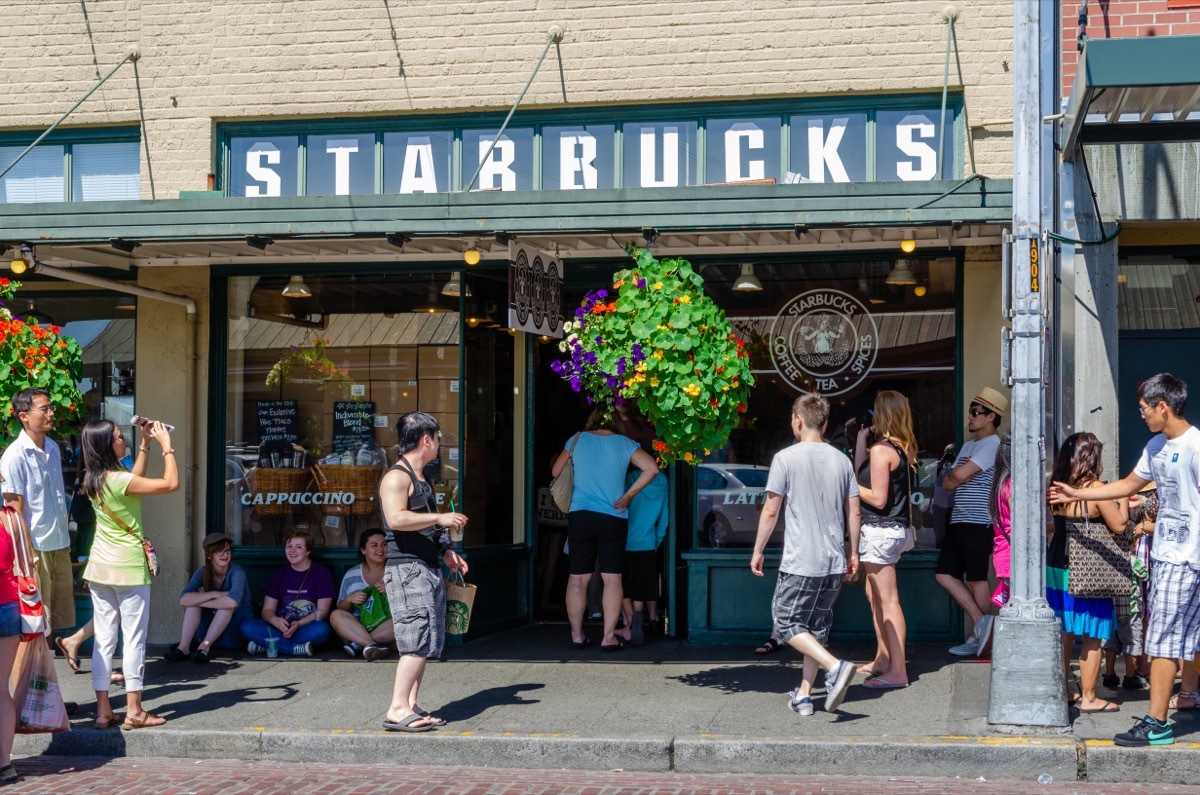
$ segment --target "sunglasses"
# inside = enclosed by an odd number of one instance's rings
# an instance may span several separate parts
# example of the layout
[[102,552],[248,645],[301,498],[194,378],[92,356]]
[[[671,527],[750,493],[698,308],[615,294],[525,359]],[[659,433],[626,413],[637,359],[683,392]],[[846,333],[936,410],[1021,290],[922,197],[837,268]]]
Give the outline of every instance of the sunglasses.
[[968,412],[971,417],[976,417],[993,413],[986,409],[972,407]]

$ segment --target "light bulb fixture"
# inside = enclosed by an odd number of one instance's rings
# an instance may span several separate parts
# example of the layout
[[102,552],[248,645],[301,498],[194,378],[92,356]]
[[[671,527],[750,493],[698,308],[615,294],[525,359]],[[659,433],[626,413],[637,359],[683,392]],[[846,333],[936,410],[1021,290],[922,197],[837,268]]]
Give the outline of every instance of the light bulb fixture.
[[473,266],[478,265],[482,258],[481,252],[479,251],[477,241],[473,240],[468,242],[468,247],[463,254],[463,261],[469,266]]
[[916,243],[914,234],[912,230],[906,230],[900,244],[900,250],[906,254],[912,254],[916,249]]
[[425,302],[412,310],[414,313],[431,314],[448,312],[451,310],[444,306],[439,302],[438,289],[434,284],[428,286]]
[[33,323],[49,325],[54,323],[52,318],[46,314],[38,310],[35,299],[31,298],[27,302],[27,307],[24,317],[25,323]]
[[134,297],[129,295],[124,295],[116,301],[115,307],[117,310],[132,311],[136,310],[136,301]]
[[910,261],[905,259],[898,259],[894,266],[885,279],[885,284],[902,286],[913,285],[918,283],[910,267]]
[[22,244],[19,249],[19,256],[11,260],[10,264],[10,268],[13,273],[19,275],[34,267],[35,260],[33,255],[32,248],[27,244]]
[[[456,271],[451,275],[449,280],[443,285],[440,291],[442,295],[453,297],[458,297],[463,295],[463,289],[460,272]],[[468,285],[465,292],[466,297],[473,297]]]
[[292,275],[287,283],[281,292],[282,296],[289,298],[304,298],[311,297],[312,294],[301,275]]
[[927,292],[927,288],[923,285],[918,285],[914,287],[913,293],[917,297],[924,297]]
[[756,291],[761,291],[763,288],[761,281],[755,276],[753,264],[745,263],[740,266],[740,273],[733,283],[732,290],[741,292]]

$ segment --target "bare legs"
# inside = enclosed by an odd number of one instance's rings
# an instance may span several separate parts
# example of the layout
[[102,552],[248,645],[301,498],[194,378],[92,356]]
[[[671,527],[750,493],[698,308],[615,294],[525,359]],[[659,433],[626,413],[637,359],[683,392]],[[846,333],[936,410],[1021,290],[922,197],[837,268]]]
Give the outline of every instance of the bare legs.
[[[602,601],[604,634],[601,643],[607,646],[615,645],[619,642],[628,640],[628,629],[620,637],[616,632],[617,619],[621,612],[623,592],[620,573],[602,573],[603,591]],[[570,574],[566,595],[566,603],[572,641],[576,643],[584,642],[583,623],[586,607],[586,595],[588,583],[593,575],[589,574]]]
[[972,623],[976,623],[984,615],[990,613],[991,606],[989,585],[987,581],[973,581],[965,583],[961,580],[948,574],[936,574],[936,580],[941,587],[946,590],[959,605],[969,616]]
[[797,690],[798,696],[802,697],[810,695],[818,672],[818,666],[830,671],[837,666],[839,660],[823,647],[811,633],[803,632],[789,639],[788,644],[804,655],[803,672],[803,679]]
[[[417,698],[426,665],[426,658],[413,655],[401,655],[398,661],[391,704],[386,714],[386,720],[394,722],[398,722],[417,712]],[[417,727],[435,725],[436,721],[431,716],[413,722],[410,726]]]
[[885,681],[895,684],[908,683],[905,649],[906,637],[906,622],[899,600],[895,566],[870,563],[866,563],[867,579],[867,593],[871,606],[877,641],[876,656],[870,667],[880,675],[886,674]]
[[[184,653],[190,655],[192,642],[200,626],[202,614],[200,606],[190,606],[185,608],[181,631],[181,638],[177,647]],[[215,641],[219,639],[230,623],[234,612],[232,608],[226,609],[217,609],[204,637],[196,648],[208,653]]]
[[[0,689],[0,767],[6,767],[11,764],[11,754],[14,740],[16,721],[15,707],[9,688],[6,686]],[[0,672],[6,683],[11,675],[20,639],[16,636],[0,639]]]

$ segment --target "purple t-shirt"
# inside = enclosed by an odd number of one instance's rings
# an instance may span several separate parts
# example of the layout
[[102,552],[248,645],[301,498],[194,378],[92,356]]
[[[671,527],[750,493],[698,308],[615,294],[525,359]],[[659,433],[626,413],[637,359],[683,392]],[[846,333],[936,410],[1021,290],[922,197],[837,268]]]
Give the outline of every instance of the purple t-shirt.
[[278,601],[277,615],[288,621],[297,621],[316,611],[318,600],[324,598],[333,599],[336,595],[336,590],[331,572],[320,564],[313,561],[307,571],[296,571],[289,565],[284,565],[271,574],[264,589],[264,596],[271,597]]

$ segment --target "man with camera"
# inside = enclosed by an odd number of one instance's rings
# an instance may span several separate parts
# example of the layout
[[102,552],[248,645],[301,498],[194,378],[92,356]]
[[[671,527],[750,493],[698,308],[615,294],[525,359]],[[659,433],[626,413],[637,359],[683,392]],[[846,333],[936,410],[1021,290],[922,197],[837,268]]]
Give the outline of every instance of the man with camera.
[[31,387],[22,390],[12,397],[12,409],[24,429],[0,457],[0,474],[3,478],[3,496],[6,503],[22,514],[36,552],[38,582],[48,624],[53,631],[71,628],[76,624],[68,526],[68,512],[59,445],[47,436],[54,427],[54,410],[49,391]]

